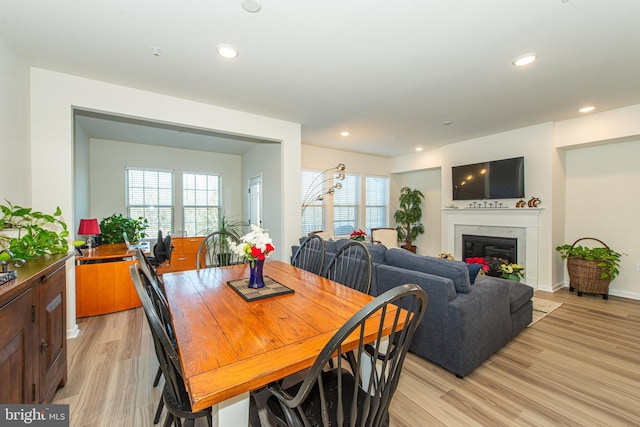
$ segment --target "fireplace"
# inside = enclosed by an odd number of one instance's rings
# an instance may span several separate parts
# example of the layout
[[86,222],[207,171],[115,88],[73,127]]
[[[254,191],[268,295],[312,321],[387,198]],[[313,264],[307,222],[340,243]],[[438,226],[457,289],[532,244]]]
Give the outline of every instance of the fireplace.
[[465,255],[463,241],[463,236],[479,236],[483,239],[489,237],[510,242],[514,249],[505,249],[502,242],[497,246],[493,240],[483,244],[471,243],[475,250],[489,251],[489,253],[477,253],[478,256],[490,256],[505,257],[525,267],[525,283],[537,289],[539,273],[538,242],[539,217],[543,208],[529,208],[525,209],[511,208],[497,208],[467,209],[445,208],[443,220],[443,241],[442,248],[443,252],[452,254],[458,259],[464,259]]
[[462,259],[464,260],[470,257],[478,257],[497,258],[503,260],[508,264],[513,263],[517,263],[518,257],[517,249],[518,243],[518,238],[478,235],[462,234]]

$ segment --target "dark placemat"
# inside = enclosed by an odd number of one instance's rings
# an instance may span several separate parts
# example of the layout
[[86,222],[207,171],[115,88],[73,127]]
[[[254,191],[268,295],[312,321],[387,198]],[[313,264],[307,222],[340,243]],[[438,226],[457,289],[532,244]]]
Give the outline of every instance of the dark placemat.
[[247,301],[254,301],[274,296],[292,293],[294,293],[294,290],[274,280],[268,276],[264,276],[265,287],[256,289],[248,287],[249,278],[240,279],[227,282],[231,287]]

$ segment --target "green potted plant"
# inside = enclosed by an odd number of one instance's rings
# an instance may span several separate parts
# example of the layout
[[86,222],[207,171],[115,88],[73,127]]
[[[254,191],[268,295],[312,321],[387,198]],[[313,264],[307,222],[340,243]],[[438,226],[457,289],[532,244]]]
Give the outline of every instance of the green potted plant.
[[394,219],[397,224],[396,228],[398,235],[398,240],[406,242],[402,247],[415,253],[417,248],[411,244],[419,235],[424,234],[424,227],[420,222],[422,215],[422,210],[421,206],[424,196],[419,190],[407,187],[403,187],[400,192],[399,201],[400,209],[395,212]]
[[[604,299],[608,299],[608,288],[610,283],[619,273],[620,262],[622,254],[610,248],[599,239],[586,237],[577,240],[571,245],[567,244],[556,247],[556,251],[558,251],[563,259],[567,259],[567,269],[570,279],[570,290],[577,289],[579,297],[584,292],[602,294]],[[604,246],[601,247],[590,247],[576,244],[582,240],[595,240]]]
[[0,219],[0,225],[4,232],[0,236],[0,248],[8,250],[14,257],[28,259],[41,255],[67,252],[69,248],[67,238],[69,234],[66,223],[61,219],[62,213],[58,206],[53,214],[48,214],[28,208],[15,205],[6,200],[7,204],[0,205],[0,211],[2,215]]
[[[218,231],[234,235],[235,237],[239,238],[244,234],[243,229],[248,228],[248,224],[236,218],[229,216],[224,212],[222,212],[220,218],[220,225]],[[230,265],[232,258],[232,251],[228,243],[227,239],[221,239],[217,241],[220,246],[216,251],[219,265]]]
[[219,231],[220,231],[232,234],[238,238],[244,234],[243,228],[244,230],[247,226],[248,228],[248,224],[240,220],[227,215],[223,211],[220,217],[220,222]]
[[102,243],[120,243],[124,242],[123,232],[126,232],[127,236],[131,242],[137,242],[145,237],[148,226],[148,221],[146,218],[140,217],[136,219],[128,217],[124,217],[122,214],[115,214],[115,213],[110,216],[102,219],[100,223],[100,228],[102,239]]

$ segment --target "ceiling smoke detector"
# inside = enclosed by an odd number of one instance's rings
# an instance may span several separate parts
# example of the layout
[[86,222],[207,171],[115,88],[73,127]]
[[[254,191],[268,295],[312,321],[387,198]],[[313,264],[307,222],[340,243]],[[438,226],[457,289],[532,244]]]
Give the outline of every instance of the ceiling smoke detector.
[[251,13],[255,13],[261,10],[261,0],[243,0],[240,2],[242,7],[247,11]]

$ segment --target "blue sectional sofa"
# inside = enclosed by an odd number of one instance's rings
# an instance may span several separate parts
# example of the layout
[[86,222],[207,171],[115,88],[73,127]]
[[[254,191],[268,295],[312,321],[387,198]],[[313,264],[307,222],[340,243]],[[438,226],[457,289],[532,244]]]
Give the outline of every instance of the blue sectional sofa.
[[[372,295],[377,296],[396,286],[409,283],[416,284],[423,288],[428,296],[427,311],[413,339],[410,351],[445,368],[461,378],[468,374],[513,338],[531,322],[533,288],[524,284],[489,276],[478,276],[473,283],[470,279],[468,265],[460,261],[453,261],[414,254],[403,249],[395,248],[388,249],[381,244],[365,244],[371,253],[373,264]],[[326,264],[339,248],[350,240],[325,241]]]

